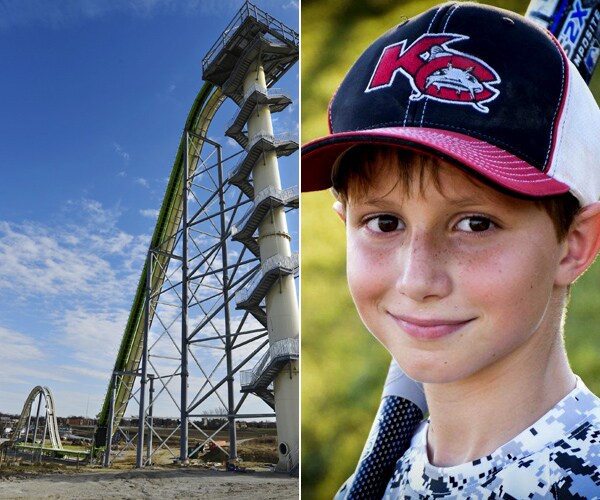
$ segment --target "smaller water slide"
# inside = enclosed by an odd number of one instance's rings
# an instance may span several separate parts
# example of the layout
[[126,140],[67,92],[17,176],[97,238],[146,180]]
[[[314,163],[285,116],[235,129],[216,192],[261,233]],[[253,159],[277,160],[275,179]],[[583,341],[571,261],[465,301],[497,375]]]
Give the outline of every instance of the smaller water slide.
[[[53,396],[48,387],[36,386],[30,393],[25,402],[20,417],[11,437],[8,442],[2,443],[6,446],[10,446],[18,442],[22,433],[24,435],[24,439],[28,439],[27,435],[29,433],[32,414],[31,412],[33,403],[39,395],[43,395],[45,402],[45,426],[49,434],[52,448],[57,449],[63,449],[59,433]],[[36,421],[33,440],[35,440],[37,432],[37,423]],[[45,434],[45,430],[40,435],[43,443]],[[39,407],[38,409],[38,417],[39,415]]]
[[[118,374],[114,399],[114,430],[119,425],[133,392],[142,356],[147,279],[150,272],[151,296],[156,297],[164,282],[171,254],[175,246],[177,233],[182,217],[182,195],[185,158],[185,138],[182,137],[149,249],[158,249],[162,250],[152,260],[153,264],[150,270],[146,261],[142,272],[112,374]],[[205,137],[213,117],[225,99],[220,89],[207,82],[200,90],[189,113],[184,129],[195,134],[190,143],[190,157],[189,165],[190,175],[195,172],[204,141],[198,137]],[[98,425],[95,435],[95,447],[102,447],[106,445],[111,403],[112,375],[104,402],[98,417]],[[151,325],[157,298],[153,298],[151,302],[149,314],[149,325]]]

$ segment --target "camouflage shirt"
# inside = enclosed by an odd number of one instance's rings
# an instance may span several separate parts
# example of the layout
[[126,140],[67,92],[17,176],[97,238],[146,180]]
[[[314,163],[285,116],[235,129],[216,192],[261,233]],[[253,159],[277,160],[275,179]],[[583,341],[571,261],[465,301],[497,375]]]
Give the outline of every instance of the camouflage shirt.
[[574,498],[587,499],[600,498],[600,401],[578,378],[577,387],[533,425],[489,455],[468,463],[449,467],[436,467],[429,464],[426,449],[428,421],[424,421],[415,433],[409,449],[397,463],[393,476],[387,487],[384,499],[416,499],[420,498],[437,499],[531,499]]

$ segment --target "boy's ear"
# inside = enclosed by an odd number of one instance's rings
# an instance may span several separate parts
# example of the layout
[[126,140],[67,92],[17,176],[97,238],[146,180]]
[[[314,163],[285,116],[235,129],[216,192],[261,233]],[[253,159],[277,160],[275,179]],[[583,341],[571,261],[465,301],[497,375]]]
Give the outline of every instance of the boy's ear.
[[560,263],[560,268],[557,277],[557,284],[566,286],[572,284],[577,278],[583,274],[594,261],[600,250],[600,202],[595,202],[582,208],[575,217],[571,228],[565,238],[565,253]]
[[346,223],[346,215],[345,206],[339,201],[335,201],[333,205],[334,210],[338,215],[344,224]]

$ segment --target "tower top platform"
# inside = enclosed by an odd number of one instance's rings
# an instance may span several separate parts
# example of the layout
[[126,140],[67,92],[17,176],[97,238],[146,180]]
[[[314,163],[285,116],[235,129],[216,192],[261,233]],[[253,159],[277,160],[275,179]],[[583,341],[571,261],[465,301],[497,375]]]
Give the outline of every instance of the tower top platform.
[[[245,75],[235,75],[242,72],[251,60],[261,60],[265,73],[267,86],[271,87],[286,71],[296,63],[299,57],[299,34],[247,0],[208,52],[202,62],[204,80],[222,87],[228,82],[231,87],[231,78],[238,81]],[[232,85],[237,88],[237,82]]]

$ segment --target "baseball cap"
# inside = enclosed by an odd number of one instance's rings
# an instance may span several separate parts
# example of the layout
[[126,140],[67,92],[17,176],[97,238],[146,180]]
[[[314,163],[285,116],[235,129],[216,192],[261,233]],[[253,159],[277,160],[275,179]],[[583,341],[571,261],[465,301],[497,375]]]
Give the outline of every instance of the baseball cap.
[[401,146],[459,164],[497,186],[526,197],[543,197],[571,192],[583,206],[598,200],[600,194],[600,110],[585,82],[551,34],[520,15],[494,7],[467,2],[442,4],[398,25],[373,42],[357,60],[340,85],[329,105],[329,135],[302,146],[301,186],[303,191],[315,191],[332,187],[331,172],[336,159],[351,146],[364,143]]

